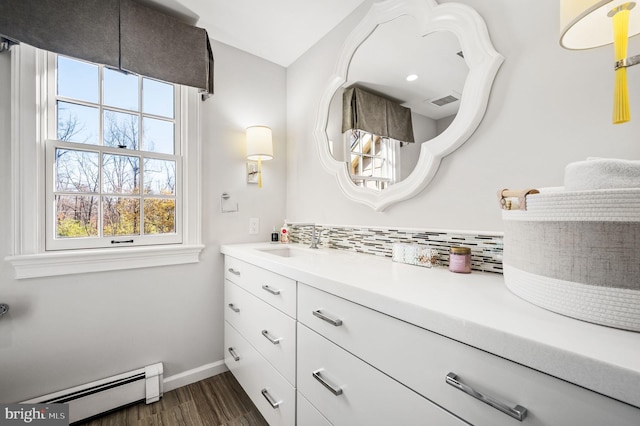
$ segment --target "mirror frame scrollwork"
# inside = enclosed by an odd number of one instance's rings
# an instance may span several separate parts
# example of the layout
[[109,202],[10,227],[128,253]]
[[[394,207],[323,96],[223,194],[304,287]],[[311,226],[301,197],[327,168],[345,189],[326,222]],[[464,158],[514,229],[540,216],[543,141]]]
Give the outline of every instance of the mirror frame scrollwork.
[[[484,20],[472,7],[457,3],[439,4],[434,0],[385,0],[374,3],[367,14],[346,39],[335,70],[320,100],[314,135],[322,164],[327,171],[336,176],[341,189],[347,197],[354,201],[366,204],[378,212],[392,204],[413,197],[425,188],[434,177],[442,159],[464,144],[476,129],[484,116],[494,78],[504,59],[493,47]],[[420,35],[425,36],[436,31],[449,31],[458,37],[469,71],[464,86],[459,110],[457,116],[448,128],[433,139],[422,143],[418,162],[412,173],[405,179],[381,191],[356,186],[352,180],[346,163],[335,160],[331,154],[326,130],[328,121],[330,104],[334,95],[346,82],[350,62],[357,49],[378,26],[404,15],[414,16],[420,27]]]

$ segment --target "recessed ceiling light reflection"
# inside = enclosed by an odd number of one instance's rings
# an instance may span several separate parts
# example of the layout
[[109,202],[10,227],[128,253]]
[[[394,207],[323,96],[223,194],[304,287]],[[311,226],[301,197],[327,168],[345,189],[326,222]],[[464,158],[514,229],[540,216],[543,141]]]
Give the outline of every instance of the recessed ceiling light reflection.
[[413,81],[414,81],[418,79],[418,75],[414,74],[413,74],[406,76],[406,80],[410,82]]

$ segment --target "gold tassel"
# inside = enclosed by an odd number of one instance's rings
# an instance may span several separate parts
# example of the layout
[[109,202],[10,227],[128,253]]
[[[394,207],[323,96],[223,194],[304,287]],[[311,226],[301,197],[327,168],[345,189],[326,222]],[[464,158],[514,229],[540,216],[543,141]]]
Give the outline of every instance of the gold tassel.
[[[613,123],[618,124],[626,122],[630,120],[630,112],[627,79],[627,71],[626,67],[620,67],[615,72],[614,102],[613,117]],[[626,58],[628,43],[629,10],[621,10],[613,16],[614,45],[615,55],[615,60],[618,61]]]
[[262,188],[262,181],[261,162],[261,157],[259,157],[258,160],[258,188]]

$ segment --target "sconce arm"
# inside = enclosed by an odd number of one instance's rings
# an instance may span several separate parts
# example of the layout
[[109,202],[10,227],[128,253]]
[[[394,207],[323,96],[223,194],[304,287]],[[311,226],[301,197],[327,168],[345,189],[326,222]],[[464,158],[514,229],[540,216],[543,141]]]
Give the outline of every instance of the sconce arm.
[[630,67],[635,65],[640,64],[640,55],[635,55],[615,62],[614,67],[615,70],[622,68]]

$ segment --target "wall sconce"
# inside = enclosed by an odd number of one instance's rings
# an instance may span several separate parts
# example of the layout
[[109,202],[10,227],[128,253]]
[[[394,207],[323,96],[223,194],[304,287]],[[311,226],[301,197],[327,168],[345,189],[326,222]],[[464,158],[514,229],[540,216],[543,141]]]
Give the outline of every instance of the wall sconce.
[[615,63],[614,62],[615,80],[613,118],[613,124],[623,123],[630,120],[626,68],[640,63],[640,55],[627,57],[628,37],[640,33],[639,9],[634,10],[633,20],[630,12],[637,4],[626,0],[561,0],[561,34],[560,43],[562,47],[569,49],[588,49],[614,43]]
[[257,183],[259,188],[262,188],[262,178],[261,169],[262,161],[271,160],[273,157],[272,136],[272,132],[270,128],[265,126],[254,126],[246,128],[246,146],[247,166],[247,183]]

